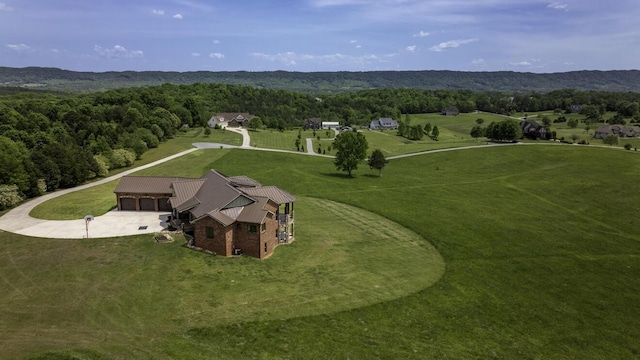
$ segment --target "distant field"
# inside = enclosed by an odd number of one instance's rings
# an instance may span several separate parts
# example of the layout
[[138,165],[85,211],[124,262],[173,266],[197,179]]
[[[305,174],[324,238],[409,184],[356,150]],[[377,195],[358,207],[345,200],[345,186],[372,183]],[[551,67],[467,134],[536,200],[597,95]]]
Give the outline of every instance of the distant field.
[[[298,136],[299,130],[291,130],[281,131],[269,129],[265,130],[258,130],[254,131],[250,130],[249,133],[251,140],[251,145],[260,148],[279,149],[283,150],[296,151],[295,142]],[[301,130],[301,137],[300,146],[306,149],[306,138],[315,138],[318,136],[325,140],[333,138],[334,134],[333,130],[330,130],[327,135],[327,130],[316,130],[314,135],[314,130]]]
[[[639,153],[575,146],[515,146],[456,151],[391,160],[380,179],[375,171],[363,166],[350,178],[336,172],[330,159],[290,154],[235,150],[198,151],[150,171],[156,174],[192,176],[212,167],[228,175],[248,175],[263,183],[276,185],[300,197],[296,205],[298,239],[292,245],[279,247],[269,260],[225,259],[191,251],[176,243],[159,245],[146,236],[112,239],[67,241],[35,239],[4,233],[0,238],[0,358],[33,356],[43,359],[166,358],[205,359],[269,358],[404,359],[444,358],[629,359],[638,358],[640,330],[636,323],[640,272],[640,236],[636,230],[639,193],[631,190],[640,175]],[[431,285],[440,263],[430,244],[440,253],[447,267],[443,277]]]

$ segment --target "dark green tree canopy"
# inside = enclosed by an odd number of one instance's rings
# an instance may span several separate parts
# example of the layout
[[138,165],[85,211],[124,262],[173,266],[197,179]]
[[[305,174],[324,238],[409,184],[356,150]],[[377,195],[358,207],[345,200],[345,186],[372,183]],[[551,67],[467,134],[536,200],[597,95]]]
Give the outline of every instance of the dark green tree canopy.
[[333,143],[333,148],[337,151],[334,163],[337,170],[346,171],[351,176],[353,170],[356,170],[359,162],[365,159],[368,146],[367,140],[361,132],[345,131],[337,135]]
[[369,165],[371,169],[377,169],[379,172],[379,176],[381,176],[382,170],[386,165],[388,162],[381,150],[377,149],[375,149],[370,157],[368,161],[368,165]]
[[485,130],[485,136],[493,141],[514,141],[520,138],[522,135],[519,123],[516,121],[511,119],[507,119],[496,123],[497,122],[491,122]]

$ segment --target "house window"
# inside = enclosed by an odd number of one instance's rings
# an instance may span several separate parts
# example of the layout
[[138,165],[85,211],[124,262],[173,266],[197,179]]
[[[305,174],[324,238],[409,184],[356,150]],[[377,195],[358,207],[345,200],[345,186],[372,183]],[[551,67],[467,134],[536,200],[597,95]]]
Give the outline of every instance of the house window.
[[267,224],[266,223],[262,223],[261,227],[261,231],[263,232],[266,231],[267,227]]
[[214,235],[214,231],[213,227],[206,226],[206,235],[207,239],[213,239]]
[[266,253],[268,250],[267,244],[265,241],[264,246],[264,252]]
[[257,225],[255,224],[248,224],[248,233],[256,233],[258,232],[257,227]]

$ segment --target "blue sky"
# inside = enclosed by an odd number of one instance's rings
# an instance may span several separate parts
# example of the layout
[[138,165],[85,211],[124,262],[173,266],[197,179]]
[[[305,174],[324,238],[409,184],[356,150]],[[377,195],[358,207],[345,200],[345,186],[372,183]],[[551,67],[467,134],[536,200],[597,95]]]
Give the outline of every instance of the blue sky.
[[166,71],[269,71],[273,70],[302,71],[449,70],[480,71],[560,72],[578,70],[623,70],[640,68],[640,4],[635,0],[569,0],[563,1],[507,0],[214,0],[0,0],[0,67],[46,66],[81,71],[161,70]]

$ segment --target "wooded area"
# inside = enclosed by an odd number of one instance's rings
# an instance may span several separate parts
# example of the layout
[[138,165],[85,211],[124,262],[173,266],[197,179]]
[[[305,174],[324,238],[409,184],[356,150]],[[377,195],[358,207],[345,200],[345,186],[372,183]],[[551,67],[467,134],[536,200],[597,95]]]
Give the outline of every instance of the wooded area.
[[571,111],[572,105],[584,105],[585,112],[617,112],[620,116],[637,122],[640,118],[640,94],[634,93],[561,90],[544,93],[535,92],[527,93],[479,92],[467,90],[382,89],[317,96],[284,90],[269,90],[246,86],[217,84],[167,85],[123,89],[76,95],[14,89],[0,95],[0,208],[10,207],[25,197],[31,197],[60,188],[75,186],[95,177],[104,177],[113,169],[129,166],[146,151],[173,137],[184,128],[204,126],[211,116],[220,112],[245,112],[259,116],[264,126],[275,129],[301,127],[307,118],[320,118],[324,121],[339,121],[342,125],[365,126],[373,119],[388,117],[400,120],[403,114],[434,113],[453,105],[463,113],[477,110],[503,114],[555,110],[559,114]]
[[242,71],[230,72],[215,72],[203,71],[189,72],[133,71],[96,73],[92,72],[77,72],[53,68],[30,67],[22,68],[0,67],[0,88],[4,86],[23,87],[72,92],[82,92],[99,91],[128,87],[153,86],[168,83],[180,85],[198,83],[217,83],[235,85],[245,85],[261,88],[287,90],[316,94],[323,94],[372,89],[407,88],[426,90],[444,89],[457,90],[526,92],[535,91],[545,92],[562,89],[570,89],[609,91],[640,91],[640,70],[604,71],[580,71],[540,74],[508,71],[492,72],[473,72],[432,70],[428,71],[382,71],[360,72],[289,72],[285,71],[253,72]]

